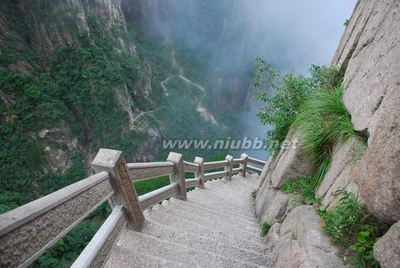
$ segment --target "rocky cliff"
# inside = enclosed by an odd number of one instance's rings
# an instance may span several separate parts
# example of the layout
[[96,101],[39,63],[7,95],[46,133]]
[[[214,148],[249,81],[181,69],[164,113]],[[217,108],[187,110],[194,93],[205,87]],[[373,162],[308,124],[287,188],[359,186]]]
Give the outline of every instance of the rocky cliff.
[[[354,129],[368,138],[367,147],[357,139],[350,139],[343,143],[339,142],[334,146],[330,167],[316,191],[316,198],[320,200],[321,205],[329,210],[334,209],[340,200],[339,192],[350,192],[355,194],[363,206],[378,219],[390,225],[400,220],[400,67],[400,47],[399,43],[400,29],[400,2],[393,0],[378,1],[366,0],[359,0],[344,33],[331,65],[344,71],[344,102],[350,114]],[[269,242],[272,248],[276,248],[276,263],[285,263],[285,267],[296,267],[302,264],[308,267],[336,267],[344,265],[339,259],[329,260],[338,253],[321,230],[323,224],[310,206],[295,207],[298,196],[283,194],[281,190],[283,182],[312,174],[315,168],[308,157],[301,152],[301,137],[292,129],[287,138],[288,140],[299,139],[299,145],[297,149],[290,148],[282,150],[270,159],[260,178],[256,203],[257,213],[261,222],[275,223],[268,234]],[[395,223],[390,229],[374,246],[374,255],[383,267],[398,267],[400,263],[400,248],[399,223]],[[287,253],[281,254],[283,246]],[[292,222],[296,216],[296,223]]]

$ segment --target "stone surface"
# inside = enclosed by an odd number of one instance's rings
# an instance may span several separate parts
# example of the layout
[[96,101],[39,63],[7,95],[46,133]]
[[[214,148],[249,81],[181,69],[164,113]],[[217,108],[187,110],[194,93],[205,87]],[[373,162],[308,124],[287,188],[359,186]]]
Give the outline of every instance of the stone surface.
[[310,156],[305,155],[301,152],[301,148],[302,144],[299,135],[295,130],[291,129],[287,135],[286,140],[291,142],[291,145],[286,148],[282,149],[277,155],[272,158],[268,170],[269,174],[270,172],[272,186],[276,188],[280,188],[284,182],[295,178],[301,176],[308,176],[314,173],[314,168]]
[[[49,244],[58,240],[60,235],[76,223],[81,221],[82,217],[107,199],[113,191],[113,189],[109,180],[105,180],[100,183],[83,191],[75,196],[69,198],[62,203],[48,210],[40,212],[30,221],[5,234],[0,237],[0,267],[15,267],[25,262],[29,263],[35,259],[33,255],[38,252],[45,249]],[[1,215],[7,219],[7,213]],[[15,210],[8,213],[12,215]],[[31,202],[25,206],[32,205]]]
[[338,249],[331,244],[329,239],[321,230],[322,223],[313,206],[303,205],[297,207],[290,212],[281,224],[277,223],[272,226],[267,236],[267,241],[268,251],[271,251],[271,257],[272,263],[271,267],[346,267],[338,256]]
[[396,0],[385,0],[381,1],[365,0],[358,2],[356,9],[347,27],[333,61],[333,65],[346,70],[344,81],[344,102],[351,115],[355,129],[368,135],[368,149],[351,175],[360,188],[360,195],[363,200],[363,204],[377,216],[386,221],[394,222],[400,219],[400,115],[399,111],[400,103],[400,46],[399,42],[400,32],[400,2]]
[[271,183],[265,180],[264,183],[260,189],[258,195],[256,199],[256,212],[260,223],[267,222],[271,224],[277,222],[281,222],[286,216],[296,205],[301,204],[301,196],[297,195],[288,194],[284,194],[283,192],[272,187]]
[[205,183],[205,189],[198,189],[188,192],[188,200],[184,201],[173,198],[153,207],[145,212],[146,224],[141,232],[125,229],[111,252],[105,267],[124,267],[142,264],[148,267],[178,267],[182,266],[187,267],[267,267],[270,262],[263,239],[260,235],[260,230],[256,219],[250,210],[254,210],[251,194],[256,185],[258,176],[249,175],[244,178],[239,175],[234,175],[231,180],[221,179]]
[[[327,207],[332,207],[339,201],[341,192],[345,191],[348,185],[353,182],[351,175],[351,171],[354,163],[361,157],[366,148],[363,142],[356,138],[351,138],[344,143],[340,143],[336,145],[333,151],[332,161],[329,170],[318,188],[316,192],[316,196],[321,199],[322,204]],[[356,188],[350,190],[357,196],[358,194],[358,189]]]
[[387,233],[381,238],[378,241],[374,246],[374,257],[381,263],[382,267],[389,268],[395,268],[400,267],[400,221],[391,226],[391,227]]

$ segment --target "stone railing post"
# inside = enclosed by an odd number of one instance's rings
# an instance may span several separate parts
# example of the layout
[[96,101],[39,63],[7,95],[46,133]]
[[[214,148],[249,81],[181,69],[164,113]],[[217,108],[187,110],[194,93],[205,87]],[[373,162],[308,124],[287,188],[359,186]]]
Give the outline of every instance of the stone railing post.
[[224,170],[228,173],[225,176],[226,179],[231,180],[232,178],[233,161],[233,156],[229,155],[227,155],[225,159],[226,161],[227,159],[227,164],[224,168]]
[[205,188],[204,169],[204,159],[201,157],[195,157],[194,162],[195,163],[199,165],[198,172],[195,173],[195,177],[199,178],[199,187],[201,188]]
[[92,165],[96,172],[107,171],[110,175],[110,180],[115,192],[114,196],[110,201],[112,206],[122,205],[128,222],[128,226],[136,230],[139,230],[143,227],[145,220],[138,198],[128,171],[126,163],[121,151],[105,149],[100,149],[92,163]]
[[242,176],[245,177],[246,177],[247,170],[248,156],[247,154],[243,153],[241,155],[242,163],[240,164],[241,172]]
[[168,156],[167,161],[174,163],[174,174],[170,175],[170,182],[177,182],[179,185],[179,191],[180,199],[183,200],[187,200],[185,179],[183,161],[182,154],[171,152],[170,152]]

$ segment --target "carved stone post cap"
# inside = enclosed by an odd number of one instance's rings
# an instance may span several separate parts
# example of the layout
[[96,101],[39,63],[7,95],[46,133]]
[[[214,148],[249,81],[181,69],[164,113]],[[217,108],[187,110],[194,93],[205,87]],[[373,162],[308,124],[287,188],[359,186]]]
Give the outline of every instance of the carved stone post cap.
[[241,158],[248,158],[248,155],[246,153],[242,153],[241,156]]
[[92,162],[92,165],[95,166],[113,168],[116,164],[120,158],[122,154],[122,151],[101,148]]
[[234,158],[232,157],[234,156],[228,155],[225,157],[225,161],[226,160],[230,162],[232,162]]
[[204,158],[200,157],[195,157],[194,162],[195,163],[200,164],[200,165],[204,164]]
[[167,161],[171,161],[172,162],[177,163],[181,161],[182,161],[182,154],[177,153],[173,152],[170,152],[168,156]]

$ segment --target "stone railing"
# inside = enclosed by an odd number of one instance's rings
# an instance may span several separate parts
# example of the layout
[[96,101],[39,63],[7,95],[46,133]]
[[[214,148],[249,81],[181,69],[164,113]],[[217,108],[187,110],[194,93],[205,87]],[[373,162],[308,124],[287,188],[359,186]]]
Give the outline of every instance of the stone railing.
[[[0,267],[26,267],[32,263],[50,247],[66,234],[104,202],[108,200],[112,208],[112,212],[74,263],[72,267],[97,267],[103,264],[120,232],[125,226],[140,231],[145,221],[143,211],[162,201],[171,197],[176,197],[182,200],[186,200],[187,188],[198,187],[204,188],[206,181],[223,177],[230,180],[233,175],[240,173],[245,176],[248,170],[253,172],[260,173],[262,169],[247,164],[249,162],[262,167],[266,162],[242,154],[240,158],[234,158],[228,155],[224,161],[204,162],[203,158],[197,156],[193,162],[184,161],[181,154],[171,152],[166,162],[136,163],[126,163],[121,151],[105,149],[100,149],[92,163],[96,174],[13,210],[0,215]],[[137,197],[133,182],[155,178],[169,174],[171,184]],[[195,173],[195,178],[185,179],[185,173]]]

